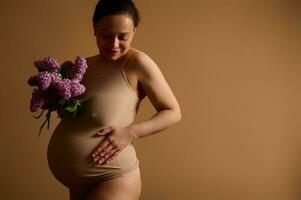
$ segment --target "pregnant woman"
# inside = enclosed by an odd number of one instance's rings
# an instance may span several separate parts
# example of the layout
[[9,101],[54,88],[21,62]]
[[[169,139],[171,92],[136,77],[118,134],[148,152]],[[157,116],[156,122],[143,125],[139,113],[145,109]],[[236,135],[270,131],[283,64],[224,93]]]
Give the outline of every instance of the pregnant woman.
[[[99,52],[98,54],[86,58],[88,67],[81,83],[86,86],[86,91],[80,98],[87,99],[85,106],[75,119],[67,118],[61,120],[55,129],[49,142],[47,153],[49,167],[54,176],[64,185],[69,188],[70,200],[138,200],[141,192],[141,179],[139,167],[139,163],[133,143],[137,139],[157,133],[180,121],[182,112],[174,95],[159,68],[147,54],[131,46],[132,41],[139,21],[139,14],[132,0],[100,0],[96,6],[93,18],[93,27]],[[133,125],[140,103],[146,96],[158,112],[148,120]]]

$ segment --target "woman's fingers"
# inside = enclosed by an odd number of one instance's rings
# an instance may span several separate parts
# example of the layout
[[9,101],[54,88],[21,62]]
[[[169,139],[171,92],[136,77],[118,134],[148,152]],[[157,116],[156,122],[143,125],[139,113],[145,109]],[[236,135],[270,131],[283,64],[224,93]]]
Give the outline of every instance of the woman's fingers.
[[108,138],[107,138],[103,140],[100,145],[96,148],[92,154],[92,156],[93,158],[97,156],[98,154],[99,153],[105,148],[109,145],[110,145],[110,142]]
[[119,154],[120,150],[119,151],[116,147],[115,149],[111,151],[111,153],[106,154],[104,158],[105,159],[103,163],[103,164],[107,164],[106,163],[111,161]]
[[[105,138],[98,147],[94,150],[92,154],[92,158],[95,162],[99,164],[103,163],[103,164],[113,160],[114,156],[115,158],[119,152],[121,148],[119,144],[118,146],[118,142],[122,144],[122,138],[124,141],[124,137],[121,136],[118,131],[120,129],[116,129],[113,127],[106,127],[97,132],[97,135],[102,136],[106,136]],[[108,133],[113,133],[109,135]]]
[[110,145],[108,145],[100,152],[94,157],[94,161],[99,163],[100,164],[99,162],[101,162],[105,160],[103,157],[105,156],[103,155],[105,155],[114,149],[114,146],[109,144]]
[[111,132],[113,128],[114,127],[106,127],[102,129],[97,132],[97,135],[101,136],[106,135],[106,134]]

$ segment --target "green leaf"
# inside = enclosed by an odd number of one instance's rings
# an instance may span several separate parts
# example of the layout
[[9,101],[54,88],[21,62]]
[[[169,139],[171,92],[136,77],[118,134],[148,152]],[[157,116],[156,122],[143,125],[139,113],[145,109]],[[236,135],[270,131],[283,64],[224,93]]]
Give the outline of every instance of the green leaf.
[[78,100],[76,100],[75,105],[81,105],[81,102]]
[[77,105],[72,105],[74,106],[69,106],[64,109],[72,113],[76,111],[77,109]]

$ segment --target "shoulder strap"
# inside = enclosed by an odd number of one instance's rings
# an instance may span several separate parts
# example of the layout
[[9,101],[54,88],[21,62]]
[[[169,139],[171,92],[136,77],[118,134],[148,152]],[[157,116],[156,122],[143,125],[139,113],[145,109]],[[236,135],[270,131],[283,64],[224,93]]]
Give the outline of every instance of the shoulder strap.
[[131,59],[138,53],[136,52],[132,54],[132,56],[131,54],[127,60],[125,65],[122,65],[121,70],[122,75],[125,82],[131,93],[139,100],[139,98],[136,93],[130,85],[126,76],[124,69],[124,67],[126,67]]

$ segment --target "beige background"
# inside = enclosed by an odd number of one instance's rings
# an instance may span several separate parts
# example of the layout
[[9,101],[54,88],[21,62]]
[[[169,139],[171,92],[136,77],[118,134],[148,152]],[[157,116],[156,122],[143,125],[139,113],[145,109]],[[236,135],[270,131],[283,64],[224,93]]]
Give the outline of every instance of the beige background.
[[[300,2],[289,0],[257,0],[241,1],[221,0],[217,1],[195,0],[176,1],[172,0],[135,0],[143,18],[137,33],[133,46],[149,54],[156,62],[161,69],[179,101],[182,109],[182,121],[161,133],[136,141],[135,145],[139,158],[143,178],[141,200],[180,200],[184,199],[225,200],[296,200],[301,198],[300,189],[301,179],[300,162],[300,73]],[[8,0],[0,0],[1,42],[0,48],[1,58],[1,163],[0,167],[1,175],[0,199],[48,200],[57,199],[68,199],[68,190],[52,176],[47,166],[46,151],[50,135],[58,121],[52,117],[51,130],[44,132],[38,140],[38,130],[42,122],[33,118],[28,108],[32,89],[26,83],[29,76],[36,73],[32,61],[52,55],[62,61],[69,59],[73,60],[76,55],[87,56],[99,53],[93,36],[91,18],[97,1],[65,0],[28,0],[24,1]],[[144,100],[137,117],[137,122],[148,119],[155,111],[148,100]]]

